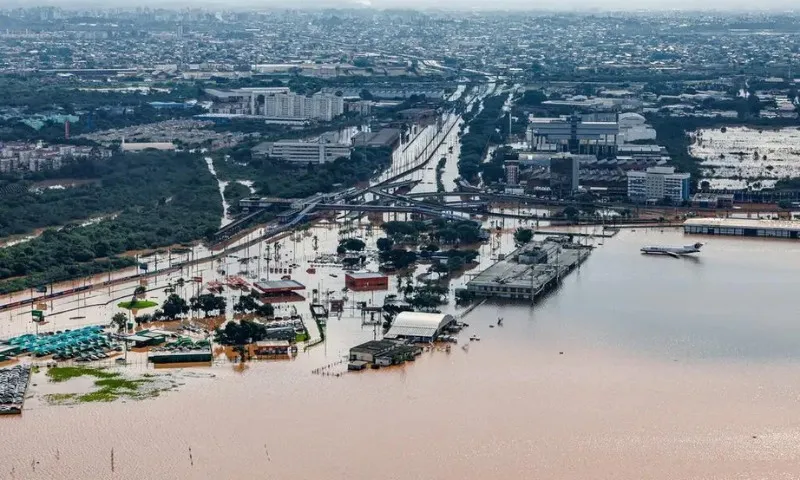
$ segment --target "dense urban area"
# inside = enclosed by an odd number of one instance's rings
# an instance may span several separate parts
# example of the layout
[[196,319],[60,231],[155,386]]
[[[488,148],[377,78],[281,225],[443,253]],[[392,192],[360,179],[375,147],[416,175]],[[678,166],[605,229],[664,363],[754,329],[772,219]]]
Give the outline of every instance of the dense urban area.
[[[625,264],[604,260],[615,244],[640,252],[698,261],[704,236],[800,238],[800,13],[619,13],[449,12],[375,9],[242,11],[144,8],[69,9],[56,7],[0,8],[0,367],[0,413],[42,409],[83,403],[150,399],[201,381],[200,366],[218,373],[231,364],[239,374],[259,360],[285,359],[321,377],[350,378],[363,369],[400,369],[428,356],[480,355],[481,336],[508,331],[555,296],[566,295],[592,277],[591,269],[624,270]],[[151,470],[138,470],[109,444],[110,470],[131,478]],[[0,463],[0,477],[34,467],[27,459]],[[684,246],[629,246],[658,234]],[[74,457],[69,479],[91,471]],[[178,365],[167,373],[141,373],[131,365],[149,368]],[[666,280],[640,272],[634,286]],[[58,471],[60,464],[42,460],[44,471]],[[182,466],[173,468],[174,478],[188,478]],[[663,293],[670,300],[681,299],[678,290]],[[515,360],[493,360],[496,369]]]

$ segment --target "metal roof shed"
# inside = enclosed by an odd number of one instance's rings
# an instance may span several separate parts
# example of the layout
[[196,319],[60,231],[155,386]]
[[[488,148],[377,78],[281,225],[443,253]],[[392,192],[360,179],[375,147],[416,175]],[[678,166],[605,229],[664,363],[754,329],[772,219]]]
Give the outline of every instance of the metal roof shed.
[[429,341],[435,338],[442,330],[447,325],[455,321],[454,317],[450,315],[439,313],[413,312],[401,312],[394,321],[390,329],[383,337],[389,339],[410,339],[418,341]]

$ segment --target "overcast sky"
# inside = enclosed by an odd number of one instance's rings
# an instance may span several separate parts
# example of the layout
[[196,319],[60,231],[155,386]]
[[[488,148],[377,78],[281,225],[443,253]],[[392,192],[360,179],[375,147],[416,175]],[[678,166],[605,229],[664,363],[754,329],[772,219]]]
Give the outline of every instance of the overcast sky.
[[522,10],[614,11],[627,10],[634,11],[649,10],[707,10],[728,11],[781,10],[800,9],[800,0],[609,0],[564,0],[540,2],[535,0],[376,0],[294,0],[290,1],[265,0],[57,0],[1,0],[0,7],[50,5],[68,8],[93,6],[100,7],[125,7],[146,6],[167,8],[194,6],[198,7],[241,8],[319,8],[323,7],[344,8],[362,5],[369,5],[376,8],[410,8],[421,9],[430,8],[446,10],[501,10],[505,9]]

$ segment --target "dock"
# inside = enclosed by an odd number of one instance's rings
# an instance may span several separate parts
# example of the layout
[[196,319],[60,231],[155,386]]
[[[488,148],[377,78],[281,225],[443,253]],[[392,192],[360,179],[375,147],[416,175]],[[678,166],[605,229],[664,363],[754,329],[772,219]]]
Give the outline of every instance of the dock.
[[591,254],[591,247],[573,243],[547,240],[543,242],[532,242],[521,247],[479,274],[467,283],[467,290],[479,298],[497,298],[520,299],[534,301],[556,287],[566,276],[586,260]]

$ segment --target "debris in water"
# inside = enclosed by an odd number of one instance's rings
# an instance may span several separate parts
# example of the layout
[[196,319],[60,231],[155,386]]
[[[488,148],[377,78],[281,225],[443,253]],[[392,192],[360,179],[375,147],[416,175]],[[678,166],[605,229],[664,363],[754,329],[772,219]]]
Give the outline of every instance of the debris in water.
[[268,445],[264,444],[265,451],[267,459],[267,460],[271,462],[271,459],[268,451],[267,446]]
[[114,450],[112,446],[111,453],[111,471],[113,472],[115,471],[114,456]]
[[560,351],[559,354],[562,355],[565,353],[562,351]]
[[189,449],[189,457],[191,466],[193,466],[193,459],[192,450],[190,446]]

